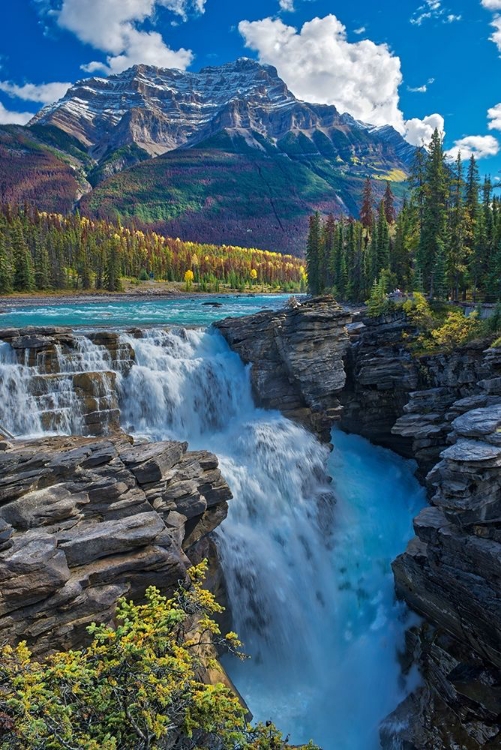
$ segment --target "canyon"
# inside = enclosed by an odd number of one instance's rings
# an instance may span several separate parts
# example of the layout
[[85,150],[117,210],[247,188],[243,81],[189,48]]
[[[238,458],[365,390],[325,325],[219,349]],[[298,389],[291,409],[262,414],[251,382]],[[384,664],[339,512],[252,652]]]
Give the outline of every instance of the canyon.
[[[408,350],[412,327],[402,315],[351,321],[351,315],[327,297],[276,311],[265,311],[249,317],[226,319],[214,325],[251,370],[250,386],[257,407],[278,409],[328,442],[332,424],[414,459],[431,503],[414,519],[415,536],[393,564],[397,594],[425,619],[408,630],[401,661],[404,672],[417,663],[424,681],[381,725],[381,739],[384,749],[429,750],[496,748],[501,741],[500,572],[501,353],[489,340],[473,342],[453,351],[417,357]],[[0,567],[9,585],[3,594],[0,629],[28,639],[42,654],[52,643],[66,647],[80,642],[90,619],[110,619],[116,599],[123,594],[139,595],[146,585],[162,578],[167,588],[185,577],[186,566],[208,554],[213,562],[211,584],[223,596],[225,587],[216,563],[213,536],[225,516],[231,492],[223,476],[234,470],[226,457],[219,466],[214,454],[165,437],[152,414],[150,438],[158,442],[132,444],[125,432],[141,433],[140,415],[148,403],[131,404],[120,422],[120,402],[133,370],[137,393],[147,390],[147,374],[137,361],[161,335],[136,329],[123,333],[97,331],[86,335],[48,328],[0,330],[4,375],[11,368],[6,398],[26,398],[24,415],[12,408],[8,430],[17,433],[63,426],[95,437],[46,437],[0,442]],[[200,443],[246,406],[245,386],[228,413],[221,415],[210,391],[229,385],[210,367],[212,386],[200,395],[205,423],[189,427]],[[329,529],[333,495],[322,476],[322,457],[312,459],[324,528]],[[171,347],[207,346],[193,331],[166,333]],[[305,439],[281,422],[269,427],[286,441]],[[162,387],[177,377],[171,362],[163,373]],[[181,403],[173,419],[182,433],[184,413]],[[83,359],[95,367],[82,376]],[[224,359],[230,371],[234,360]]]

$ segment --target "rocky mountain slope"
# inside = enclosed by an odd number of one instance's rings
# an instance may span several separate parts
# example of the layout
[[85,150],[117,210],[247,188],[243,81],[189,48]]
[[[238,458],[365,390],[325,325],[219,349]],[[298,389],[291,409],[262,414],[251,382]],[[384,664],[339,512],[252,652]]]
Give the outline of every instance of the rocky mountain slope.
[[[13,141],[0,162],[0,182],[13,183],[8,194],[23,199],[27,194],[25,181],[36,183],[36,170],[32,157],[14,142],[34,138],[43,153],[70,167],[81,188],[73,190],[75,200],[81,196],[83,180],[89,179],[88,191],[80,207],[95,217],[137,219],[143,224],[185,239],[230,243],[299,252],[303,250],[308,216],[313,210],[356,215],[363,182],[367,174],[379,179],[380,191],[389,178],[400,192],[415,151],[392,127],[372,127],[339,113],[335,107],[298,101],[272,67],[244,58],[222,66],[205,68],[196,73],[140,65],[108,78],[95,77],[77,82],[58,103],[44,107],[26,128],[9,129]],[[15,192],[13,174],[20,162],[20,151],[27,178]],[[50,198],[45,192],[33,188],[28,196],[36,193],[43,209]]]

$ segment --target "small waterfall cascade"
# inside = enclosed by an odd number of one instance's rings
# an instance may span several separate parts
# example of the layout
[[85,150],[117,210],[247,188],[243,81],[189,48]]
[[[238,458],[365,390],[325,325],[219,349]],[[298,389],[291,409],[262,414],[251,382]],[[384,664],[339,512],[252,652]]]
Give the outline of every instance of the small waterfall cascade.
[[116,411],[118,425],[118,407],[116,389],[116,381],[121,375],[120,359],[114,362],[107,347],[97,344],[85,335],[65,336],[61,342],[50,340],[46,347],[32,348],[28,346],[15,348],[8,342],[0,341],[0,424],[13,434],[19,436],[38,436],[44,434],[104,434],[112,424],[111,414]]
[[[179,328],[115,334],[112,342],[105,334],[75,337],[75,342],[60,341],[51,352],[20,362],[16,352],[9,344],[0,344],[0,423],[15,434],[38,434],[49,431],[95,433],[95,414],[119,414],[121,427],[140,438],[188,440],[191,449],[211,449],[219,458],[221,469],[233,492],[228,517],[216,532],[235,629],[244,642],[249,661],[227,660],[226,667],[257,720],[273,719],[297,744],[312,738],[326,750],[378,750],[378,723],[393,710],[412,685],[402,683],[397,651],[402,645],[408,614],[394,599],[390,560],[403,549],[412,532],[411,519],[425,500],[408,464],[388,451],[375,448],[362,439],[333,432],[334,450],[332,454],[308,432],[278,414],[254,407],[248,372],[217,331]],[[111,422],[100,421],[98,427],[104,430]],[[44,392],[37,384],[42,377]]]

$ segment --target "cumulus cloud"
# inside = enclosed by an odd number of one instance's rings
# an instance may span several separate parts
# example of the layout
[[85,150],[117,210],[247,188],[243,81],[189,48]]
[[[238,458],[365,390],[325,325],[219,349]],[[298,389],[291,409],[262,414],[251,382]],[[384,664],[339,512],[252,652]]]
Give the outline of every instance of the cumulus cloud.
[[33,117],[33,113],[25,112],[19,112],[11,111],[7,109],[0,103],[0,124],[13,124],[24,125]]
[[429,78],[426,83],[418,87],[413,87],[407,86],[407,90],[410,92],[417,93],[426,93],[428,89],[428,86],[434,83],[435,79],[433,78]]
[[491,26],[495,29],[489,38],[495,43],[500,53],[501,53],[501,15],[496,11],[501,11],[501,0],[481,0],[481,5],[485,8],[494,12],[495,14],[491,22]]
[[295,10],[294,5],[294,0],[279,0],[280,9],[284,11],[292,12]]
[[341,112],[348,112],[356,118],[376,125],[391,124],[400,132],[404,131],[403,117],[398,105],[398,87],[402,80],[399,58],[393,54],[386,44],[376,44],[368,39],[351,43],[347,41],[346,28],[333,14],[322,18],[315,18],[304,24],[300,31],[279,19],[267,18],[255,22],[241,21],[238,28],[244,39],[246,46],[258,52],[260,61],[274,65],[281,76],[299,98],[320,103],[334,104]]
[[359,35],[363,34],[366,30],[366,29],[365,25],[354,30],[354,33],[358,35]]
[[67,83],[54,82],[45,84],[36,84],[28,83],[20,86],[7,81],[0,81],[0,90],[12,97],[44,104],[51,103],[62,98],[71,84]]
[[490,129],[501,130],[501,103],[493,107],[488,110],[487,114],[489,122],[487,127]]
[[498,49],[501,54],[501,15],[496,15],[493,19],[491,23],[495,31],[490,35],[490,40],[494,42],[498,48]]
[[242,21],[238,26],[248,48],[257,51],[261,62],[273,65],[297,97],[308,101],[335,105],[340,112],[347,112],[357,119],[376,125],[391,125],[412,143],[420,145],[428,141],[435,127],[443,128],[443,118],[436,113],[421,120],[416,118],[406,124],[399,106],[398,88],[402,81],[400,59],[394,55],[386,44],[376,44],[368,39],[351,43],[347,41],[346,28],[333,14],[322,18],[316,18],[304,24],[300,30],[285,24],[280,19],[270,18],[252,22]]
[[500,145],[495,137],[489,135],[485,136],[467,136],[455,141],[453,147],[445,153],[451,159],[455,159],[460,152],[462,160],[468,160],[473,156],[477,159],[484,158],[497,155],[500,150]]
[[463,16],[449,12],[442,4],[442,0],[425,0],[424,4],[418,7],[410,19],[411,23],[419,26],[425,21],[429,19],[435,19],[439,20],[443,23],[452,23],[461,20]]
[[430,141],[434,130],[437,129],[443,136],[444,132],[444,118],[439,114],[435,113],[422,118],[424,119],[414,118],[406,121],[405,126],[406,126],[405,137],[408,142],[415,146],[426,146]]
[[191,12],[198,14],[203,13],[205,8],[205,0],[84,0],[63,0],[60,10],[54,12],[59,26],[73,33],[82,41],[107,54],[107,62],[92,61],[82,68],[88,72],[102,70],[106,72],[117,73],[132,65],[142,63],[156,65],[160,67],[176,67],[184,69],[193,61],[193,53],[183,48],[175,50],[168,47],[159,32],[141,29],[146,20],[153,21],[157,8],[164,7],[184,21]]

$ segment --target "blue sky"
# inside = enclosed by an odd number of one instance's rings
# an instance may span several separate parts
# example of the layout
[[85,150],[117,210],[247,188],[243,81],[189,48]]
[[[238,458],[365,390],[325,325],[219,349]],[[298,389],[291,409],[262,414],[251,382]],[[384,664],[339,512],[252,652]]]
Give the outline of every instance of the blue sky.
[[0,36],[0,122],[23,122],[44,103],[62,96],[66,85],[83,77],[117,72],[139,62],[197,70],[203,66],[220,64],[244,55],[275,65],[289,87],[301,99],[331,103],[361,119],[377,124],[392,123],[411,143],[426,140],[434,126],[444,124],[445,144],[453,156],[459,147],[464,157],[475,152],[482,172],[501,179],[501,0],[352,0],[348,3],[337,0],[17,0],[3,8]]

